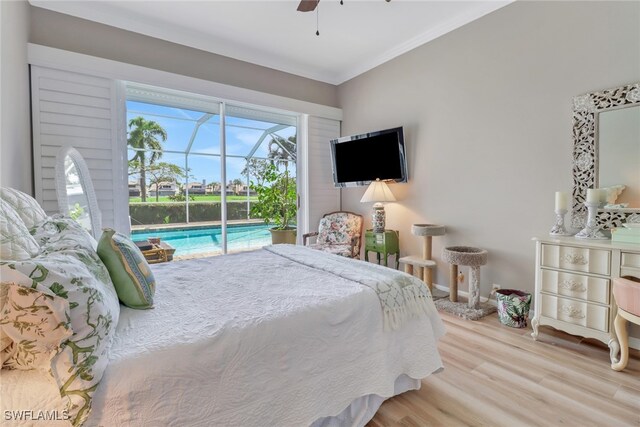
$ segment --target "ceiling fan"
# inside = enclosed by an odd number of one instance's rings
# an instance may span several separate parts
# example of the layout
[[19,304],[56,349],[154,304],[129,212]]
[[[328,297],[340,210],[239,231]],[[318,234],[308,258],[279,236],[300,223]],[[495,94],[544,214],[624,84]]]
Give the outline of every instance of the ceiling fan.
[[[317,7],[320,0],[301,0],[298,6],[297,11],[303,12],[307,12],[314,11]],[[343,1],[341,0],[339,4],[343,4]],[[392,0],[386,0],[386,2],[390,2]]]
[[303,12],[307,12],[314,11],[316,8],[320,0],[301,0],[298,6],[297,11]]
[[[317,9],[320,0],[301,0],[298,6],[297,11],[304,12],[309,12],[316,11],[316,35],[318,36],[320,35],[319,28],[319,19]],[[343,5],[343,0],[340,0],[340,4]],[[392,0],[385,0],[386,2],[390,2]]]

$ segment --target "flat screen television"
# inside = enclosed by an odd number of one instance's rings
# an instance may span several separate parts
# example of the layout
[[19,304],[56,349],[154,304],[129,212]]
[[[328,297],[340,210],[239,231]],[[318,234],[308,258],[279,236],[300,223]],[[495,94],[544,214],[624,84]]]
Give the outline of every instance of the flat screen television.
[[333,164],[333,179],[336,187],[364,186],[377,179],[385,181],[407,182],[408,178],[403,131],[402,127],[395,128],[339,138],[330,141]]

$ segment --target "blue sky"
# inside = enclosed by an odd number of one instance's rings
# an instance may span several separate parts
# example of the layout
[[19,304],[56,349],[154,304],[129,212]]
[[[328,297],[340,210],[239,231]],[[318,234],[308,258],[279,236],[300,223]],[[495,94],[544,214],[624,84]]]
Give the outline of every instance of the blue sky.
[[[141,116],[148,120],[157,121],[167,132],[167,139],[163,146],[165,150],[185,152],[197,122],[206,112],[196,111],[137,102],[127,101],[127,122],[134,117]],[[199,129],[191,149],[188,164],[191,176],[190,181],[220,182],[220,156],[207,156],[207,154],[220,154],[220,137],[219,114],[209,118]],[[245,119],[228,114],[226,118],[226,149],[227,155],[237,155],[244,156],[248,154],[265,130],[270,128],[278,123]],[[244,183],[245,179],[241,174],[245,164],[244,158],[227,157],[227,182],[239,177]],[[161,161],[173,163],[185,167],[185,154],[164,153]],[[268,150],[268,144],[271,138],[267,136],[253,156],[266,157]],[[296,134],[296,126],[290,126],[274,133],[285,138]],[[128,158],[132,157],[131,150]]]

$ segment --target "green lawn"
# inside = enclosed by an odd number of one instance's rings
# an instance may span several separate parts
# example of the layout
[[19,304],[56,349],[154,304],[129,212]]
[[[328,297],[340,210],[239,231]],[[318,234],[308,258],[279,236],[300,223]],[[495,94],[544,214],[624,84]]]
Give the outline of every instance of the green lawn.
[[[192,195],[195,202],[219,202],[221,199],[221,195]],[[227,201],[246,201],[247,197],[245,195],[241,196],[231,195],[226,196]],[[183,202],[175,202],[171,200],[166,196],[162,196],[158,198],[158,202],[167,203],[185,203]],[[141,197],[129,197],[129,203],[141,203]],[[147,197],[147,203],[152,202],[156,202],[156,197]],[[258,200],[254,195],[248,199],[252,201]]]

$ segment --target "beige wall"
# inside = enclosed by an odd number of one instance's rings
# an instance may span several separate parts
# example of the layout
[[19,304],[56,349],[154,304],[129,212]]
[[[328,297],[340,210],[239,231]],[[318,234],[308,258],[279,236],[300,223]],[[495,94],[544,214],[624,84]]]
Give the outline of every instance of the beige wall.
[[[529,291],[534,291],[534,244],[530,237],[546,234],[554,223],[554,191],[571,189],[571,163],[572,159],[571,120],[572,96],[640,80],[640,3],[550,2],[517,2],[403,55],[339,86],[339,102],[344,114],[342,134],[346,135],[396,126],[405,126],[408,148],[410,183],[390,186],[400,202],[387,205],[388,228],[400,230],[402,254],[421,254],[419,239],[410,234],[411,223],[428,222],[446,225],[448,235],[434,239],[434,254],[438,259],[443,246],[456,244],[479,246],[489,250],[489,264],[482,269],[482,295],[487,296],[493,283]],[[369,206],[359,202],[365,188],[343,189],[343,209],[366,213],[369,226]],[[439,262],[436,282],[448,286],[447,266]]]
[[32,194],[31,141],[30,122],[29,77],[27,59],[27,42],[29,30],[29,6],[26,1],[0,1],[0,92],[1,96],[0,141],[0,185],[13,187],[28,193]]
[[337,90],[336,86],[203,51],[97,23],[31,6],[31,29],[29,41],[33,43],[155,69],[184,75],[272,94],[335,107],[337,106]]

